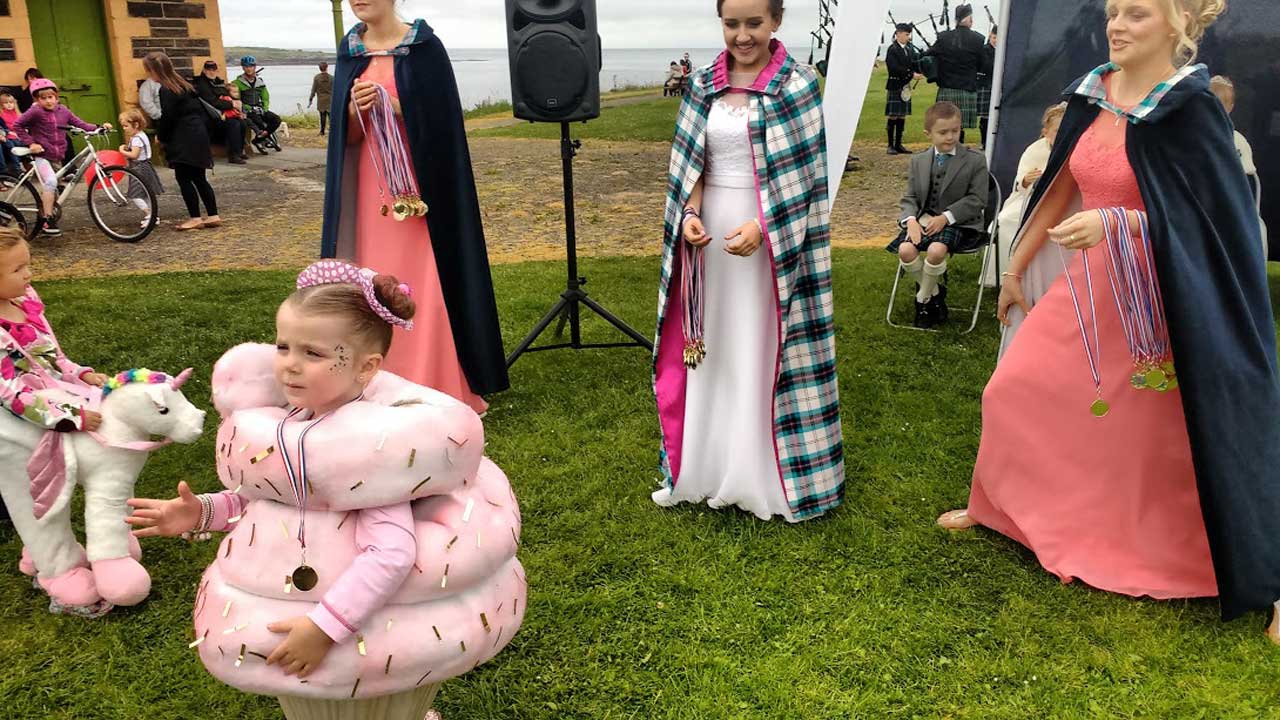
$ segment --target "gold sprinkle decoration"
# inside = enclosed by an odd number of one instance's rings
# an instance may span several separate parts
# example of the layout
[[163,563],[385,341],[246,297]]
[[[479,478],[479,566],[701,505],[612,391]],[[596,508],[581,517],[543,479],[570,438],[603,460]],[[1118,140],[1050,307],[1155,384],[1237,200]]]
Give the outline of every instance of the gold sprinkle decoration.
[[515,598],[513,601],[513,615],[517,615],[518,613],[518,606],[519,598]]
[[442,590],[447,587],[448,575],[450,565],[447,563],[444,572],[442,576],[441,585]]
[[367,656],[367,650],[365,640],[363,636],[359,634],[356,636],[357,644],[357,649],[361,657]]
[[416,448],[411,450],[408,461],[408,467],[412,468],[414,465],[416,457]]
[[415,687],[421,684],[426,678],[432,674],[432,670],[429,670],[415,683]]
[[242,491],[244,484],[243,480],[237,488],[232,493],[238,495]]
[[501,602],[495,612],[495,614],[500,613],[505,604],[505,600],[502,604]]
[[238,451],[241,455],[242,454],[248,449],[248,445],[246,444],[242,444],[244,445],[241,445]]
[[278,496],[283,497],[279,490],[277,488],[269,479],[264,477],[263,481],[267,483]]
[[423,574],[423,571],[421,567],[415,562],[412,568],[420,574]]
[[224,443],[220,445],[219,449],[219,453],[222,454],[226,454],[227,445],[228,444]]
[[437,627],[433,625],[432,629],[438,641],[442,641],[442,637]]
[[481,533],[477,530],[475,541],[477,550],[481,548]]
[[244,623],[222,631],[224,635],[229,635],[242,630],[248,627],[248,623]]
[[385,444],[388,435],[384,432],[381,436],[378,443],[376,447],[376,451],[381,452]]
[[350,697],[354,699],[356,695],[361,680],[362,679],[358,678],[355,683],[351,692]]
[[384,670],[384,675],[389,675],[391,665],[393,656],[389,654],[387,658]]
[[349,488],[349,491],[354,491],[360,487],[365,483],[362,479],[361,481],[359,481],[354,485]]
[[314,487],[309,478],[305,478],[304,481],[306,485],[309,494],[313,495],[315,494]]
[[218,645],[218,650],[220,654],[220,656],[225,658],[225,652],[222,646]]
[[393,619],[388,619],[385,629],[388,632],[390,632],[392,628],[393,623]]
[[344,515],[342,519],[339,523],[336,529],[340,530],[341,528],[353,513],[353,511],[349,511]]
[[472,512],[474,508],[474,498],[468,498],[467,504],[466,504],[462,518],[464,523],[468,523],[470,519]]
[[226,552],[223,558],[229,558],[232,550],[234,537],[228,537],[226,541]]
[[267,459],[270,455],[274,453],[274,446],[269,447],[250,459],[250,463],[254,465]]
[[234,524],[239,522],[243,517],[242,513],[241,515],[237,515],[228,519],[228,524]]
[[226,603],[222,612],[222,617],[224,618],[228,617],[230,610],[232,606],[232,601],[228,600]]
[[494,642],[492,647],[497,647],[501,639],[503,633],[504,627],[500,627],[498,634],[495,637]]
[[245,481],[244,476],[244,471],[242,468],[240,471],[240,483],[241,487],[243,485]]
[[491,633],[491,628],[488,621],[486,614],[482,611],[479,615],[482,625],[486,633]]
[[265,655],[254,651],[249,651],[248,654],[259,658],[265,661],[269,658]]
[[241,666],[244,660],[246,649],[246,644],[241,644],[238,657],[235,662],[235,667],[238,668]]
[[428,483],[432,478],[428,476],[417,484],[411,491],[411,495],[416,494],[418,490]]
[[231,436],[229,440],[230,442],[234,442],[236,435],[238,431],[238,426],[233,426],[233,428]]
[[194,641],[188,644],[188,649],[193,649],[203,643],[207,638],[208,634],[208,630],[206,630],[205,633]]
[[446,551],[450,550],[457,541],[459,537],[455,535],[447,544],[445,549]]
[[460,647],[460,651],[465,654],[467,652],[465,644],[465,641],[460,641],[459,643]]
[[287,574],[284,585],[284,594],[290,594],[293,589],[292,576]]
[[249,541],[249,545],[251,548],[253,544],[256,537],[256,523],[251,525],[251,536]]
[[290,539],[291,535],[287,525],[285,521],[281,519],[280,524],[281,528],[286,540]]

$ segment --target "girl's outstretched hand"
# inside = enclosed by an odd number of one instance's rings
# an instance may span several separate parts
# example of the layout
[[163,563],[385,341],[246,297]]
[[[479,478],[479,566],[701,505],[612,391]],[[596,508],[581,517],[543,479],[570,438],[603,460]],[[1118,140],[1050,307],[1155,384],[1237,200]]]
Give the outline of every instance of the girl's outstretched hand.
[[300,678],[306,678],[320,664],[334,644],[333,640],[310,619],[304,615],[267,625],[269,631],[280,634],[287,633],[287,638],[275,648],[266,661],[267,665],[278,664],[286,676],[296,675]]
[[170,500],[160,500],[144,498],[131,498],[127,502],[134,512],[124,520],[137,528],[131,533],[136,537],[175,537],[195,529],[200,520],[201,512],[201,503],[192,492],[185,481],[179,481],[177,488],[178,497]]

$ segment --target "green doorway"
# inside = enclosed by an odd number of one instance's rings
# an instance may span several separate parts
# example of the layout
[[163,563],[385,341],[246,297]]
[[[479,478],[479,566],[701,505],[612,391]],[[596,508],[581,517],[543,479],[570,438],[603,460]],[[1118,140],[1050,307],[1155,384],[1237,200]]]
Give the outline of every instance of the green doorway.
[[27,0],[28,9],[37,65],[45,76],[58,84],[63,103],[82,119],[93,124],[117,123],[117,107],[113,73],[102,0]]

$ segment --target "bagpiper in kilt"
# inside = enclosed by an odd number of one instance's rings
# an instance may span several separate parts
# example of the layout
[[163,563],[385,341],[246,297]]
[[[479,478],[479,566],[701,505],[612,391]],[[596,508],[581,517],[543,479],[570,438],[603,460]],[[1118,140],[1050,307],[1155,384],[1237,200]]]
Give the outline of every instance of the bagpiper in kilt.
[[[840,505],[844,492],[844,458],[836,371],[826,146],[821,93],[816,71],[795,61],[779,40],[771,41],[772,59],[749,90],[749,132],[754,156],[764,251],[771,253],[774,270],[774,294],[779,324],[772,421],[775,456],[789,507],[796,520],[816,517]],[[729,90],[727,51],[714,62],[690,75],[690,91],[681,104],[677,119],[669,172],[654,360],[654,388],[662,434],[660,462],[666,487],[673,488],[679,481],[687,371],[682,361],[683,338],[680,275],[681,215],[706,167],[707,122],[713,102]]]

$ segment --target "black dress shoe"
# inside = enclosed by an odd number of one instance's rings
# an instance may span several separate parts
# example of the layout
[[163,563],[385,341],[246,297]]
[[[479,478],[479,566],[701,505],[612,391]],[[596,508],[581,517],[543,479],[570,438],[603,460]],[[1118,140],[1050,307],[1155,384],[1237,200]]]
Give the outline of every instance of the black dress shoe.
[[924,303],[917,300],[915,303],[915,315],[913,323],[914,327],[920,329],[929,329],[933,327],[934,323],[934,319],[932,313],[932,301],[928,303]]
[[914,153],[900,143],[896,145],[896,148],[900,154],[905,154],[909,155]]
[[940,285],[938,293],[929,301],[930,309],[930,313],[937,323],[945,323],[949,318],[949,309],[946,303],[947,290],[945,285]]
[[893,155],[897,155],[902,154],[901,150],[894,146],[889,146],[887,150],[887,154],[892,156]]

